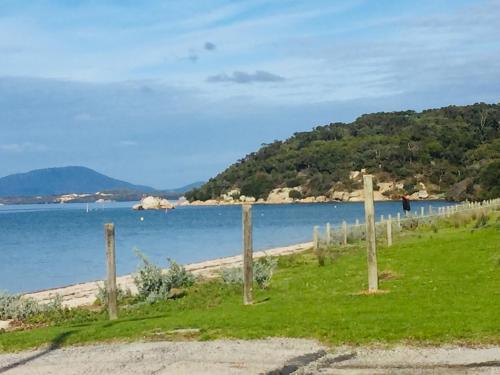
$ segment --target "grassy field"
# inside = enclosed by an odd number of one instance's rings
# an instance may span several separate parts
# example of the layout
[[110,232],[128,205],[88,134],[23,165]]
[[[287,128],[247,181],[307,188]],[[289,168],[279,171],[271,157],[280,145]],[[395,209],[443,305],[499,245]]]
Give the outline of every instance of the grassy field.
[[[436,227],[419,228],[395,239],[395,245],[390,248],[379,246],[379,260],[380,288],[387,292],[369,296],[363,293],[367,286],[365,244],[353,245],[343,250],[333,249],[334,258],[321,267],[312,252],[280,258],[277,272],[268,290],[256,290],[256,303],[252,306],[242,306],[241,288],[224,284],[220,281],[201,283],[189,288],[185,298],[120,310],[120,320],[108,322],[103,313],[87,312],[74,313],[51,326],[0,334],[0,350],[9,351],[36,347],[46,344],[75,344],[102,341],[147,339],[145,340],[192,339],[205,340],[224,337],[237,338],[258,338],[272,336],[315,338],[332,345],[339,344],[395,343],[400,342],[423,345],[449,343],[482,344],[500,344],[500,234],[498,216],[494,216],[481,228],[473,229],[474,223],[443,223]],[[186,335],[168,332],[180,328],[198,328],[200,333]]]

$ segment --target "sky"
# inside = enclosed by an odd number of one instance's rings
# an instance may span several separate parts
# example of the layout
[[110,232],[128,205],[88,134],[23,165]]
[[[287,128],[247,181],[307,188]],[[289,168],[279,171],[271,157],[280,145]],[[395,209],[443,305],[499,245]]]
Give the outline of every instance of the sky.
[[265,143],[287,138],[295,132],[338,121],[351,121],[363,113],[379,111],[414,110],[479,102],[500,103],[500,0],[465,1],[461,0],[350,0],[266,0],[105,1],[54,0],[38,1],[0,0],[0,176],[41,168],[71,165],[83,165],[113,177],[158,188],[173,188],[212,177]]

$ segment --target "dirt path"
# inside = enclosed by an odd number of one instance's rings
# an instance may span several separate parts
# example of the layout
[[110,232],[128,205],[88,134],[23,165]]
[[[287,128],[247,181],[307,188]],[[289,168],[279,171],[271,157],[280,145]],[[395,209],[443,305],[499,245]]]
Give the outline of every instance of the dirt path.
[[59,349],[54,347],[43,350],[0,355],[0,374],[25,375],[65,374],[70,375],[119,374],[123,375],[162,374],[190,375],[203,374],[265,374],[269,375],[290,374],[304,375],[313,374],[371,374],[500,374],[500,347],[478,348],[447,347],[443,348],[420,348],[398,347],[392,349],[336,348],[329,350],[314,341],[306,340],[281,338],[277,339],[246,341],[233,341],[223,340],[207,342],[157,342],[84,346]]
[[122,375],[165,374],[185,375],[206,374],[256,374],[267,373],[284,368],[287,362],[306,354],[321,353],[323,348],[315,342],[306,340],[271,339],[269,340],[242,341],[180,342],[160,342],[102,345],[75,347],[52,350],[48,349],[40,351],[0,355],[0,374],[25,375],[59,374],[72,375],[87,375],[118,374]]

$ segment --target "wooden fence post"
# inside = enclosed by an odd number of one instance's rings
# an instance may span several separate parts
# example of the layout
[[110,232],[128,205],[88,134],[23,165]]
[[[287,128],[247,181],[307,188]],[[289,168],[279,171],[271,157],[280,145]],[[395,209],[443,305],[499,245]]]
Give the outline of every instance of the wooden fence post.
[[429,211],[429,216],[432,216],[433,214],[433,210],[432,205],[429,205],[429,209],[428,207]]
[[425,211],[423,205],[421,208],[421,217],[423,218],[425,216],[425,212],[423,211]]
[[253,300],[253,253],[252,230],[252,206],[249,204],[243,204],[242,207],[243,245],[243,272],[244,284],[243,297],[244,305],[252,304]]
[[116,279],[116,272],[115,249],[115,233],[114,224],[110,223],[105,224],[105,239],[106,247],[107,269],[107,275],[106,288],[108,304],[108,312],[110,320],[114,320],[118,318],[117,296]]
[[373,175],[363,175],[364,187],[364,196],[365,218],[366,228],[367,250],[368,272],[368,287],[369,291],[378,291],[378,278],[377,261],[376,244],[374,203],[373,190]]
[[359,219],[356,219],[355,221],[355,225],[358,226],[359,226],[360,222]]
[[388,247],[392,246],[392,219],[391,215],[388,216],[387,225],[387,243]]
[[314,226],[313,229],[313,248],[315,251],[319,249],[319,228],[318,226]]
[[380,215],[380,222],[383,223],[384,221],[384,215]]
[[342,224],[342,234],[343,238],[342,239],[343,245],[347,245],[347,225],[346,221],[343,221]]
[[326,245],[329,246],[330,246],[331,242],[331,227],[330,223],[327,223],[326,226]]
[[399,211],[397,214],[397,222],[398,230],[402,229],[401,228],[401,216]]

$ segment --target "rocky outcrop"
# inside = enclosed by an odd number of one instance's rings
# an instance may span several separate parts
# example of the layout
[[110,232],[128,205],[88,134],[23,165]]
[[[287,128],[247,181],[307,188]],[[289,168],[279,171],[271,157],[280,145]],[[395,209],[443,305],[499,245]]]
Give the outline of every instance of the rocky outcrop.
[[427,191],[425,190],[420,190],[410,195],[410,199],[414,200],[427,199],[429,198],[429,195]]
[[473,181],[471,178],[467,178],[453,185],[449,190],[447,194],[447,197],[455,201],[461,201],[467,199],[469,196],[468,191],[472,189],[473,187]]
[[168,209],[172,209],[176,207],[166,199],[160,197],[148,196],[141,199],[140,203],[137,204],[133,206],[134,211],[135,210],[153,210]]
[[269,194],[266,201],[268,203],[276,204],[277,203],[290,203],[294,202],[294,198],[290,198],[290,193],[293,191],[297,191],[301,193],[302,190],[301,187],[296,187],[292,188],[281,188],[273,189]]

